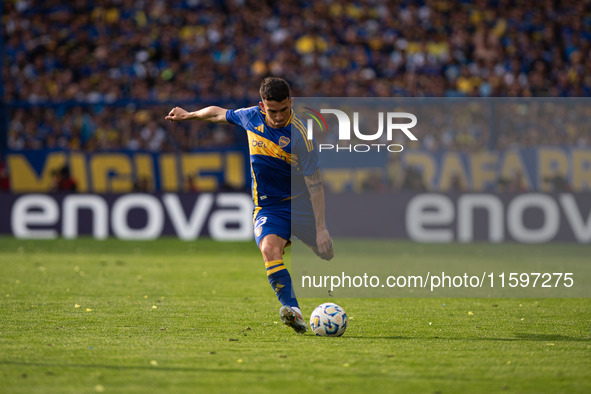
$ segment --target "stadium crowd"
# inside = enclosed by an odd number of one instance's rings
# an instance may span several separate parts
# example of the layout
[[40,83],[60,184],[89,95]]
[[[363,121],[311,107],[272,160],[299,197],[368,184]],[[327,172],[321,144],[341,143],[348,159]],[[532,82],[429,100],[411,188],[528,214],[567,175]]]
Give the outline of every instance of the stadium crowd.
[[[233,144],[238,137],[232,128],[198,123],[171,127],[162,120],[172,103],[229,102],[238,105],[258,103],[258,82],[269,73],[289,79],[295,96],[362,97],[475,97],[574,97],[591,95],[591,1],[578,0],[448,0],[392,1],[382,0],[332,1],[185,0],[174,2],[159,0],[72,0],[9,0],[3,2],[2,30],[3,38],[2,71],[4,104],[9,104],[8,149],[68,148],[89,151],[115,149],[171,151]],[[501,148],[534,140],[538,143],[591,143],[576,129],[573,134],[536,132],[501,135],[486,140],[487,148]],[[427,136],[434,148],[474,148],[464,142],[482,140],[482,128]]]

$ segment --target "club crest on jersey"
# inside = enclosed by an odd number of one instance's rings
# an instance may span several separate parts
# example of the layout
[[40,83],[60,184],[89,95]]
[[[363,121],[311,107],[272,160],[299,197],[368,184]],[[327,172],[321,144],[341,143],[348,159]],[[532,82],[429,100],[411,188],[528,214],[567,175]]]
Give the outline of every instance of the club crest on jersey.
[[279,140],[279,145],[282,149],[283,148],[290,144],[290,139],[288,137],[282,136]]

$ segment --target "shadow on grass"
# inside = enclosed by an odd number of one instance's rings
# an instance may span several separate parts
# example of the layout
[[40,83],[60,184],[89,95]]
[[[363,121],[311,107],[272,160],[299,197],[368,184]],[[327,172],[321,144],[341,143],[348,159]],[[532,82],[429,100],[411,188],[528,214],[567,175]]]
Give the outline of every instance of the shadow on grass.
[[[360,339],[375,340],[408,340],[417,339],[412,337],[394,336],[373,336],[353,335],[343,335],[342,338]],[[309,336],[311,337],[309,338],[326,338],[330,340],[334,337]]]
[[572,337],[555,334],[547,334],[525,333],[515,333],[516,340],[533,341],[555,341],[559,342],[566,341],[572,342],[583,341],[590,341],[591,337],[587,336],[588,337]]
[[91,369],[99,369],[118,370],[122,371],[129,370],[149,370],[155,372],[198,372],[243,373],[261,373],[257,370],[225,368],[201,368],[179,367],[151,366],[145,366],[141,365],[129,366],[110,365],[102,364],[69,364],[49,363],[27,362],[23,362],[4,360],[0,360],[0,365],[4,365],[30,367],[64,368]]
[[[350,339],[373,340],[430,340],[453,341],[474,341],[472,342],[483,341],[516,342],[523,341],[556,342],[587,342],[591,341],[591,337],[571,337],[562,335],[552,334],[520,333],[516,333],[514,337],[475,337],[459,336],[455,337],[451,336],[374,336],[352,335],[343,335],[343,339],[352,338]],[[305,337],[314,338],[324,338],[310,335]],[[330,341],[333,337],[325,337]]]
[[557,335],[535,334],[515,334],[515,337],[459,337],[455,338],[451,337],[439,337],[423,338],[426,339],[434,339],[452,341],[467,341],[476,342],[480,341],[501,342],[589,342],[591,338],[585,337],[576,338]]

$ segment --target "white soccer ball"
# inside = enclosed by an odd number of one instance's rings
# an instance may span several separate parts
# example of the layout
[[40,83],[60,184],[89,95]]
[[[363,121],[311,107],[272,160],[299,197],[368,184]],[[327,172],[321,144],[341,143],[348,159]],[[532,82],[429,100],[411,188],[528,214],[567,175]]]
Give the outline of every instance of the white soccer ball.
[[346,330],[348,319],[344,309],[338,305],[333,303],[323,303],[317,307],[311,314],[310,323],[311,328],[314,333],[319,336],[332,336],[337,337],[342,335]]

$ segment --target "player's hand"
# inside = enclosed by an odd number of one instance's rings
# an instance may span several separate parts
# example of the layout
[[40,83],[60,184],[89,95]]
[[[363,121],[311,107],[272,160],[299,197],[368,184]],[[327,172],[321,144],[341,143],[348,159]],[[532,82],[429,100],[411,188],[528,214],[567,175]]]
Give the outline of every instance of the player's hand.
[[168,116],[165,117],[165,119],[171,121],[171,122],[178,121],[182,121],[186,119],[188,114],[188,111],[184,110],[185,109],[179,107],[175,107],[169,112]]
[[332,240],[329,233],[327,229],[317,230],[317,248],[319,257],[325,260],[331,260],[334,256],[334,252]]

